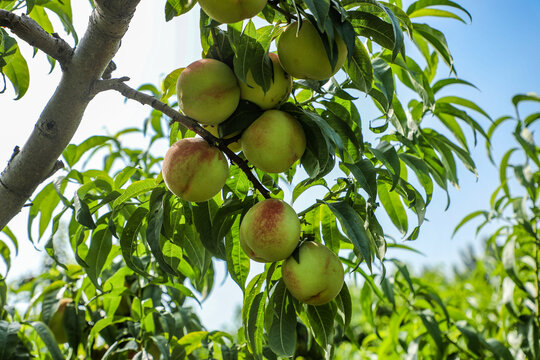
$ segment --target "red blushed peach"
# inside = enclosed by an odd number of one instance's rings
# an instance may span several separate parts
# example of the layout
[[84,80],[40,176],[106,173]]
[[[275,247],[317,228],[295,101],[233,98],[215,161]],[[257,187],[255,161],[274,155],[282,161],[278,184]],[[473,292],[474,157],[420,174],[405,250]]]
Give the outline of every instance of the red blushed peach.
[[344,271],[338,256],[325,246],[321,244],[310,241],[306,241],[299,247],[299,262],[292,256],[285,260],[282,266],[282,277],[285,285],[291,294],[300,301],[310,305],[322,305],[334,299],[340,292],[344,282]]
[[277,54],[273,53],[268,53],[273,65],[273,78],[269,89],[265,92],[261,86],[256,83],[250,70],[246,77],[246,82],[239,81],[241,92],[241,99],[247,100],[257,104],[260,108],[264,110],[273,108],[285,101],[290,95],[292,88],[292,77],[284,71],[280,64]]
[[237,108],[240,98],[240,89],[235,75],[229,66],[222,62],[212,59],[202,59],[192,63],[182,71],[177,81],[177,94],[180,108],[185,115],[192,118],[205,125],[216,125],[227,119]]
[[265,6],[268,0],[199,0],[198,2],[202,9],[212,18],[222,23],[233,23],[241,20],[250,18],[258,14]]
[[298,244],[300,235],[300,223],[297,215],[290,205],[283,201],[278,199],[266,199],[251,207],[242,220],[240,227],[239,237],[241,246],[245,253],[252,259],[258,262],[272,262],[285,259],[290,256]]
[[271,173],[279,173],[288,170],[294,162],[298,160],[304,153],[306,146],[306,141],[305,134],[299,122],[291,115],[285,112],[278,110],[267,110],[244,131],[241,138],[242,149],[247,159],[256,167],[264,171]]
[[200,202],[208,200],[217,194],[223,187],[228,177],[228,163],[225,157],[221,151],[215,147],[210,146],[203,138],[186,138],[176,142],[167,152],[164,157],[162,168],[163,178],[166,185],[170,191],[179,197],[187,201]]

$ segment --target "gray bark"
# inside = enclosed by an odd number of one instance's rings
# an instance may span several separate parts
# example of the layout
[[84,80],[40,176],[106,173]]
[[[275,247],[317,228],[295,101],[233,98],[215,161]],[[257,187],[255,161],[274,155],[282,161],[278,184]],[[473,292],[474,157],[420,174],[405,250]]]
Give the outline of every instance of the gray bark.
[[[92,88],[102,75],[119,48],[120,42],[128,28],[131,19],[140,0],[95,0],[96,8],[90,17],[88,27],[83,37],[69,60],[62,62],[63,73],[60,83],[41,114],[32,133],[19,152],[15,152],[7,166],[0,175],[0,229],[4,228],[13,217],[19,212],[38,186],[60,167],[58,159],[72,138],[94,93]],[[22,39],[29,42],[30,35]]]

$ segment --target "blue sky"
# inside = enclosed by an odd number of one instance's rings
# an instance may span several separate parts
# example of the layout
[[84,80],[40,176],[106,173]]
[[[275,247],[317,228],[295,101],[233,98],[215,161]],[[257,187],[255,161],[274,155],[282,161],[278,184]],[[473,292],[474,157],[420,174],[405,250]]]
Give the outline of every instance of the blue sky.
[[[449,89],[452,93],[473,100],[495,118],[504,115],[514,115],[510,98],[517,93],[534,92],[540,93],[540,1],[536,0],[476,0],[458,2],[472,14],[473,23],[465,24],[452,20],[429,18],[416,19],[438,28],[446,35],[459,77],[476,84],[480,91],[462,86]],[[129,84],[135,87],[146,82],[158,82],[161,77],[176,68],[186,66],[200,56],[200,44],[198,38],[198,9],[165,24],[161,6],[156,7],[154,1],[143,1],[135,16],[128,35],[124,40],[116,61],[118,68],[115,76],[131,76]],[[445,212],[446,198],[442,190],[437,190],[427,212],[428,222],[424,223],[419,240],[408,244],[423,252],[426,256],[407,254],[401,251],[389,255],[406,260],[416,268],[428,264],[451,264],[459,261],[459,251],[471,242],[478,247],[480,241],[474,238],[474,226],[464,227],[454,239],[449,239],[453,229],[465,214],[489,206],[489,197],[498,184],[497,169],[487,161],[483,141],[473,149],[473,157],[477,164],[479,175],[478,180],[461,166],[459,170],[460,190],[451,189],[452,206]],[[9,119],[2,117],[3,125],[9,124],[7,130],[0,132],[0,160],[6,162],[14,146],[23,144],[47,100],[55,89],[50,86],[59,80],[59,72],[48,75],[48,66],[42,55],[31,60],[31,50],[26,48],[25,53],[31,67],[31,86],[26,96],[18,102],[12,101],[13,93],[0,95],[0,106]],[[117,129],[133,126],[140,126],[150,110],[132,102],[124,103],[118,94],[109,93],[99,95],[88,109],[74,141],[78,143],[91,134],[107,133],[106,127]],[[232,308],[241,297],[241,292],[232,281],[227,281],[223,287],[217,289],[204,306],[204,320],[211,328],[229,320],[223,314],[224,307]],[[28,260],[36,255],[25,239],[27,214],[24,210],[10,225],[17,233],[22,247],[20,260],[16,261],[11,276],[19,274],[28,268]],[[509,146],[508,126],[497,131],[494,143],[496,161]],[[87,23],[88,11],[87,2],[73,2],[82,8],[81,12],[74,10],[76,25],[82,32]],[[398,232],[389,224],[386,230],[400,241]],[[370,113],[362,113],[364,121],[370,119]],[[483,125],[488,122],[478,116]],[[441,71],[448,71],[441,63]],[[412,227],[415,220],[411,218]],[[218,277],[216,283],[223,279]]]

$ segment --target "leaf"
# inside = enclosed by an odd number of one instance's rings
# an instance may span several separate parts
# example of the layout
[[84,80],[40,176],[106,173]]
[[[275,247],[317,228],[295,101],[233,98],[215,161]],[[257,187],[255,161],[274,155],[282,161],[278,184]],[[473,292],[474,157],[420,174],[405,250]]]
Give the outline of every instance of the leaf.
[[[384,97],[386,101],[385,110],[388,110],[393,99],[395,86],[394,83],[394,79],[391,67],[381,58],[377,58],[372,62],[374,73],[374,83]],[[375,89],[371,89],[370,94],[371,95]]]
[[164,271],[174,276],[178,275],[178,271],[169,264],[166,260],[162,250],[161,239],[161,229],[163,224],[164,210],[163,202],[168,200],[164,188],[156,188],[152,193],[149,206],[150,208],[147,217],[148,226],[146,230],[146,239],[153,255],[155,259],[162,269]]
[[432,89],[434,94],[436,93],[444,87],[449,86],[447,85],[458,84],[465,85],[473,87],[476,89],[478,89],[475,85],[467,81],[457,78],[445,78],[447,79],[442,79],[433,84]]
[[356,30],[358,35],[362,36],[374,41],[383,47],[392,50],[396,47],[396,43],[394,36],[394,29],[392,25],[376,16],[370,13],[361,11],[348,11],[349,20]]
[[472,17],[470,13],[464,8],[457,3],[449,0],[419,0],[414,2],[408,7],[406,11],[409,16],[413,18],[413,14],[418,13],[419,11],[428,7],[440,5],[445,6],[451,7],[462,11],[468,15],[470,21],[472,21]]
[[458,230],[468,222],[477,217],[483,215],[486,220],[489,216],[489,212],[484,210],[479,210],[471,213],[464,217],[456,227],[455,227],[451,237],[455,237],[454,236]]
[[286,289],[283,281],[279,281],[275,287],[267,308],[272,316],[272,322],[270,327],[267,331],[268,335],[268,343],[270,348],[277,356],[290,357],[295,354],[296,346],[296,324],[297,322],[295,310],[291,296]]
[[[4,320],[0,320],[0,359],[11,359],[16,349],[17,344],[19,340],[17,335],[21,327],[19,323],[15,322],[9,323]],[[0,309],[4,309],[1,305]]]
[[369,54],[360,40],[356,38],[354,51],[350,60],[346,62],[344,69],[355,86],[358,90],[368,93],[371,88],[372,89],[374,76],[371,60]]
[[330,9],[330,0],[306,0],[304,1],[308,8],[314,16],[318,27],[321,32],[324,32],[325,23],[329,13]]
[[349,169],[362,188],[367,192],[370,198],[374,201],[377,196],[377,181],[376,177],[377,173],[375,168],[369,159],[363,159],[353,164],[343,163],[343,165]]
[[27,63],[17,46],[15,52],[9,55],[1,58],[7,63],[2,67],[0,62],[0,70],[5,74],[12,84],[17,97],[13,100],[18,100],[22,98],[28,90],[30,81],[29,71]]
[[73,167],[81,158],[86,152],[92,149],[101,147],[103,145],[112,140],[116,140],[112,137],[106,136],[91,136],[80,144],[76,145],[71,144],[66,147],[62,154],[69,167]]
[[452,57],[447,44],[446,39],[443,33],[425,24],[413,23],[413,27],[415,31],[416,35],[414,36],[420,36],[432,45],[437,53],[441,56],[444,61],[450,68],[451,72],[457,76],[454,66]]
[[327,205],[339,221],[348,237],[363,257],[369,269],[371,270],[371,265],[372,253],[364,226],[364,221],[360,216],[348,203],[343,201],[329,203],[331,202],[320,201]]
[[156,187],[156,183],[154,179],[144,179],[146,180],[141,180],[134,182],[128,186],[124,192],[116,199],[112,205],[113,208],[116,208],[124,203],[128,200],[139,195],[143,194],[148,192]]
[[75,217],[78,223],[90,229],[95,229],[96,225],[93,218],[89,208],[87,204],[79,198],[78,192],[77,194],[76,192],[73,203],[75,212]]
[[53,334],[49,328],[43,322],[37,321],[29,323],[35,330],[38,334],[46,346],[53,360],[63,360],[65,359],[55,339]]
[[389,190],[391,191],[395,188],[398,182],[400,177],[401,165],[399,157],[395,149],[391,143],[385,141],[381,141],[377,147],[370,149],[377,159],[382,162],[389,171],[392,177],[392,188]]
[[379,198],[390,219],[404,237],[408,230],[408,224],[407,215],[404,207],[402,203],[399,195],[394,191],[389,190],[389,186],[383,182],[379,182],[377,187],[378,191]]
[[175,17],[179,16],[188,12],[194,7],[197,2],[196,0],[167,0],[165,7],[165,19],[167,22],[171,20]]
[[234,281],[238,284],[243,291],[245,290],[245,283],[246,283],[250,268],[250,259],[244,252],[241,247],[239,239],[239,218],[232,227],[230,233],[226,234],[225,238],[226,240],[227,266],[229,273]]
[[101,288],[98,278],[107,262],[108,256],[112,248],[112,235],[106,224],[98,226],[92,233],[90,245],[85,261],[88,266],[86,270],[89,277],[97,288]]
[[444,346],[442,337],[442,333],[437,322],[433,316],[433,315],[425,313],[420,313],[419,315],[425,327],[429,334],[435,342],[440,353],[444,353]]
[[317,306],[309,305],[307,307],[307,315],[309,320],[309,324],[313,332],[316,341],[323,349],[327,349],[327,345],[332,344],[334,332],[334,319],[337,313],[337,307],[334,301],[326,304]]

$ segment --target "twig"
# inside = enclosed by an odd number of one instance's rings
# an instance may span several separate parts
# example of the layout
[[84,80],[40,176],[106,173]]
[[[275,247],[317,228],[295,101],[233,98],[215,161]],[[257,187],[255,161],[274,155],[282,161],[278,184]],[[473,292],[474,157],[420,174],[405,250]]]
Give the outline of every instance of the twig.
[[297,18],[296,16],[291,14],[278,6],[280,2],[280,0],[269,0],[267,4],[278,12],[285,16],[285,19],[286,17],[288,23],[291,23],[291,20],[297,20]]
[[38,23],[31,18],[25,15],[20,16],[8,11],[0,9],[0,26],[9,28],[16,36],[25,41],[30,45],[39,49],[53,58],[59,61],[63,70],[69,64],[74,52],[73,48],[65,41],[58,36],[47,33]]
[[228,157],[231,162],[235,164],[244,172],[255,188],[266,198],[270,198],[270,194],[269,190],[265,188],[253,173],[247,162],[232,151],[228,146],[231,141],[215,137],[201,126],[197,121],[180,113],[155,97],[136,90],[125,84],[129,79],[127,76],[122,78],[107,80],[101,80],[96,82],[93,89],[94,95],[100,92],[108,90],[115,90],[119,92],[127,98],[137,101],[142,104],[150,106],[168,116],[172,119],[172,122],[177,122],[204,138],[210,144],[220,149]]

